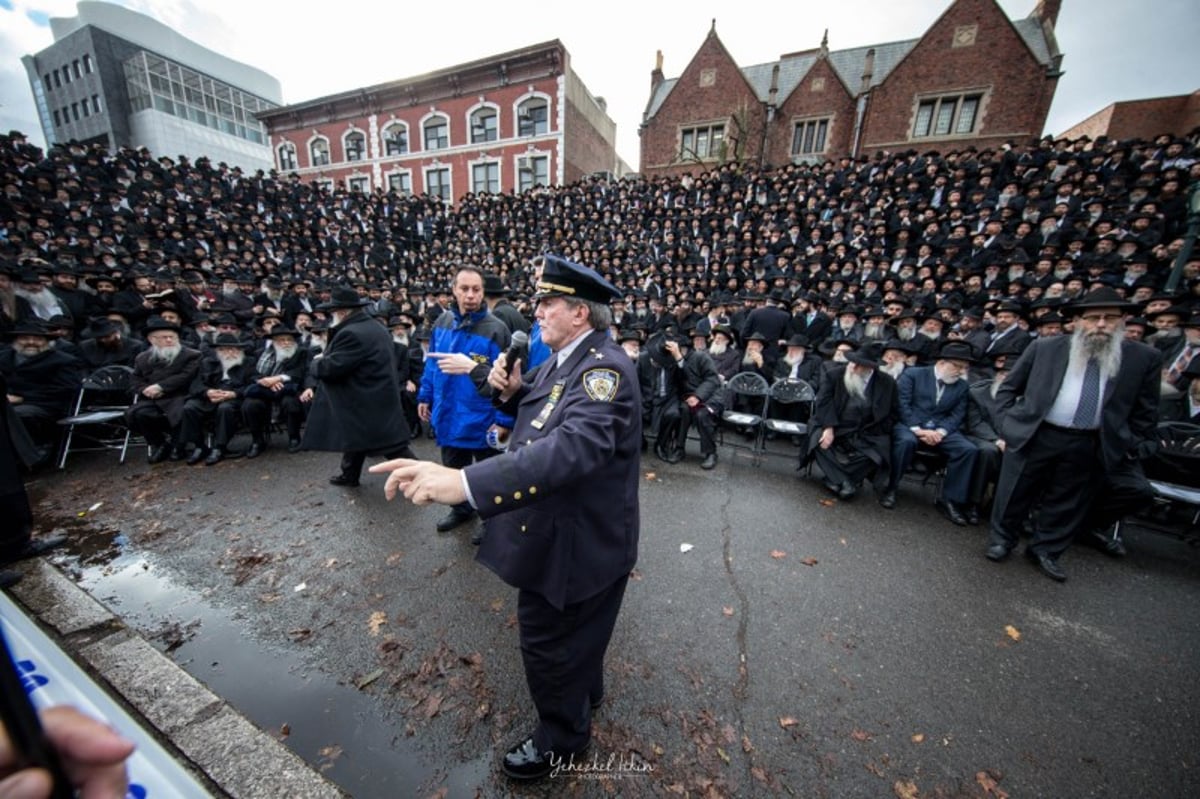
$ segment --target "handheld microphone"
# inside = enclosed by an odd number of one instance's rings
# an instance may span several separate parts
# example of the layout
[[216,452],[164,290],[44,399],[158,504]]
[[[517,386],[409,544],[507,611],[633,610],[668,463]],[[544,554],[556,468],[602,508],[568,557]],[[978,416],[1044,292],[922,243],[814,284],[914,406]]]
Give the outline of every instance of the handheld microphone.
[[514,366],[518,360],[524,365],[528,358],[529,342],[529,337],[526,332],[518,330],[512,333],[510,347],[505,353],[506,369],[510,374]]

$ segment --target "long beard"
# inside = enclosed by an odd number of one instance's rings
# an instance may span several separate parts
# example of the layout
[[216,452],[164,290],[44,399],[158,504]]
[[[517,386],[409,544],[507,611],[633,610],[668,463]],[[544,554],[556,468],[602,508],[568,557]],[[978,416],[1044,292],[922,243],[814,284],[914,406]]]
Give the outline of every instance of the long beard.
[[242,365],[245,359],[245,355],[241,353],[231,357],[218,355],[218,359],[221,364],[223,371],[227,373],[232,368]]
[[182,350],[182,345],[177,345],[179,344],[165,347],[151,346],[152,360],[162,363],[168,364],[172,363]]
[[1069,364],[1068,368],[1082,375],[1089,359],[1094,358],[1098,360],[1102,377],[1109,379],[1115,378],[1121,365],[1122,353],[1121,343],[1124,338],[1124,322],[1115,326],[1109,334],[1085,334],[1081,325],[1072,332]]
[[897,337],[902,341],[912,341],[915,337],[917,332],[915,328],[907,327],[900,327],[897,331]]
[[728,349],[728,343],[722,339],[723,340],[715,340],[709,344],[709,353],[713,356],[719,356],[724,354]]
[[292,345],[284,348],[275,343],[274,348],[277,357],[280,362],[287,360],[294,356],[298,349],[298,345]]
[[853,397],[861,400],[865,398],[865,393],[867,381],[865,377],[857,372],[847,368],[843,374],[843,384],[849,394]]
[[916,334],[924,337],[931,340],[937,340],[940,336],[937,334],[927,331],[923,329],[917,329]]
[[25,299],[39,318],[46,319],[60,312],[60,305],[56,296],[48,290],[32,292],[22,288],[16,288],[14,294]]
[[884,332],[885,325],[881,323],[868,323],[864,329],[864,336],[868,338],[875,339],[881,338]]
[[895,362],[882,364],[879,369],[886,374],[894,378],[899,378],[906,367],[906,364],[902,361],[897,361]]
[[782,357],[789,366],[793,367],[802,362],[804,358],[802,354],[800,355],[786,354]]
[[407,336],[402,334],[397,335],[393,335],[393,341],[397,344],[407,346],[409,342]]

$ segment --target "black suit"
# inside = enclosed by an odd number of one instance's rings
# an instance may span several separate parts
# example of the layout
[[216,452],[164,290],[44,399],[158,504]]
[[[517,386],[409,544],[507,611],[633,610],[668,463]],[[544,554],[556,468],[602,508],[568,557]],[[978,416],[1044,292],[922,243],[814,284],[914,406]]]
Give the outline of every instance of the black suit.
[[[875,489],[882,490],[890,475],[891,443],[892,428],[899,417],[899,402],[896,382],[888,375],[877,369],[872,373],[866,388],[866,405],[855,418],[846,412],[852,398],[844,383],[845,364],[836,364],[824,378],[814,408],[808,449],[809,457],[814,458],[828,481],[839,485],[847,481],[856,485],[874,471]],[[827,449],[821,449],[819,442],[826,427],[834,430],[834,443]]]
[[1012,549],[1027,515],[1041,501],[1029,549],[1036,554],[1056,558],[1069,547],[1072,537],[1089,523],[1085,516],[1102,480],[1114,481],[1120,489],[1105,489],[1104,501],[1092,512],[1094,521],[1120,510],[1130,495],[1144,497],[1147,490],[1136,455],[1154,437],[1160,386],[1161,354],[1150,346],[1123,339],[1121,366],[1116,376],[1105,384],[1098,430],[1070,429],[1049,424],[1045,421],[1062,387],[1070,358],[1071,336],[1036,339],[1020,357],[997,393],[1000,434],[1007,444],[991,520],[991,542]]
[[893,431],[893,456],[890,489],[895,490],[903,473],[911,466],[920,441],[912,429],[944,431],[944,438],[932,450],[948,457],[947,472],[942,487],[943,498],[958,505],[968,503],[971,475],[978,451],[961,430],[965,421],[969,389],[965,380],[960,379],[943,387],[939,399],[935,367],[906,368],[897,382],[900,399],[900,419]]

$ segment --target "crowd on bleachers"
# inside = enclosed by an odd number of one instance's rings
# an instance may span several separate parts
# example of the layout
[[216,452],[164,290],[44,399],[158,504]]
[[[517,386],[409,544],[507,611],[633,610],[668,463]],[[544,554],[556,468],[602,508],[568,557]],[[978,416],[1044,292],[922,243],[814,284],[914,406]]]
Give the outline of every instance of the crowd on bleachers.
[[[1200,255],[1189,259],[1174,293],[1164,289],[1185,239],[1189,187],[1200,178],[1200,156],[1192,141],[1165,135],[1150,141],[1036,139],[984,150],[882,152],[788,166],[710,165],[678,177],[594,179],[517,194],[467,195],[452,203],[433,196],[331,189],[297,177],[136,150],[59,143],[43,153],[16,131],[0,138],[0,328],[6,340],[0,359],[8,400],[33,442],[32,461],[51,461],[83,376],[114,364],[132,367],[139,353],[197,352],[176,407],[150,427],[152,458],[219,462],[237,429],[251,430],[259,456],[274,420],[296,451],[311,381],[304,366],[329,336],[323,305],[337,286],[352,286],[394,336],[406,406],[412,413],[423,362],[421,342],[453,299],[449,287],[457,265],[472,264],[487,273],[492,311],[512,329],[532,320],[533,264],[546,251],[595,268],[626,295],[613,309],[613,333],[641,363],[646,416],[659,458],[678,460],[691,422],[699,426],[706,469],[716,464],[706,420],[688,398],[697,396],[716,424],[737,403],[726,388],[735,373],[753,371],[769,380],[803,380],[819,390],[851,362],[870,362],[893,380],[910,368],[951,362],[973,386],[1005,373],[1031,340],[1071,332],[1070,305],[1103,286],[1138,307],[1124,319],[1124,335],[1154,345],[1163,355],[1160,414],[1163,420],[1200,421]],[[967,397],[961,412],[964,432],[979,446],[996,439]],[[975,516],[988,488],[978,473],[961,487],[960,516]],[[665,371],[675,360],[684,367],[669,389],[688,411],[662,419]],[[831,491],[851,497],[863,475],[854,470],[852,485],[827,480]],[[217,391],[238,402],[223,409]]]

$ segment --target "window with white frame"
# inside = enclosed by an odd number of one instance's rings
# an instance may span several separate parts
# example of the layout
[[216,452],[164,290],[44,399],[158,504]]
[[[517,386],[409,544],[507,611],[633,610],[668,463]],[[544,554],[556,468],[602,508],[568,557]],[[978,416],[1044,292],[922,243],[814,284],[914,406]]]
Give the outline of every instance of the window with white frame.
[[804,156],[819,155],[825,152],[830,121],[829,117],[817,119],[800,120],[794,123],[791,151],[792,156]]
[[680,143],[680,158],[686,160],[717,158],[720,154],[725,130],[725,123],[687,128],[682,129]]
[[368,176],[353,176],[347,179],[347,188],[351,193],[366,194],[369,190],[370,185]]
[[357,161],[362,160],[365,156],[365,135],[357,130],[344,135],[343,144],[346,161]]
[[405,124],[397,122],[384,127],[382,135],[383,147],[385,156],[396,156],[405,154],[409,152],[408,128]]
[[93,112],[97,114],[101,113],[102,109],[101,107],[100,96],[97,94],[93,94],[91,97]]
[[324,138],[319,138],[312,141],[309,147],[310,151],[310,162],[311,166],[325,166],[330,163],[329,146],[328,140]]
[[476,144],[497,141],[499,137],[498,128],[498,115],[495,109],[491,107],[483,107],[471,114],[470,123],[470,129],[471,143]]
[[425,190],[428,195],[439,197],[448,203],[451,199],[450,172],[449,168],[439,167],[425,170]]
[[291,142],[280,145],[277,149],[279,169],[282,171],[293,171],[297,169],[297,160],[295,147]]
[[472,192],[478,194],[485,193],[496,194],[500,192],[499,177],[499,164],[495,162],[473,164],[472,169]]
[[402,195],[411,195],[412,191],[411,178],[411,173],[407,172],[396,172],[387,174],[388,189]]
[[90,74],[94,71],[92,57],[86,53],[83,57],[83,63],[85,72]]
[[522,192],[537,186],[549,186],[549,157],[529,155],[517,157],[518,191]]
[[914,138],[968,135],[977,132],[982,93],[951,95],[923,99],[919,102],[912,134]]
[[524,137],[539,135],[543,135],[549,132],[548,118],[548,103],[544,98],[536,97],[527,100],[518,107],[518,135]]
[[449,147],[448,120],[444,117],[433,117],[425,122],[423,127],[424,149],[429,150],[444,149]]

